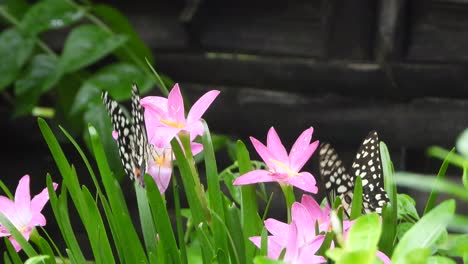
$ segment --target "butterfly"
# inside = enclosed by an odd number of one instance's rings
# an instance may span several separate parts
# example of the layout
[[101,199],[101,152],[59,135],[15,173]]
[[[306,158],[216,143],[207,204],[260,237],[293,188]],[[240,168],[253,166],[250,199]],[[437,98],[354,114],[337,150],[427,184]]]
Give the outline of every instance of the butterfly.
[[333,205],[335,198],[340,197],[345,212],[349,217],[351,213],[351,206],[354,188],[354,184],[356,177],[362,177],[363,197],[363,213],[377,212],[381,215],[384,204],[390,202],[384,188],[383,175],[380,154],[379,138],[376,131],[371,131],[363,141],[356,154],[348,173],[341,160],[335,150],[330,144],[326,143],[321,144],[319,153],[320,173],[325,184],[327,194],[327,198],[330,204]]
[[125,172],[131,179],[136,180],[143,186],[143,175],[147,172],[149,159],[153,156],[154,152],[153,145],[149,144],[146,129],[144,115],[144,110],[140,103],[139,91],[137,85],[133,84],[132,88],[131,111],[130,119],[125,115],[120,105],[114,100],[110,96],[107,91],[102,93],[102,98],[103,102],[106,107],[115,131],[116,131],[118,135],[117,142],[119,153]]

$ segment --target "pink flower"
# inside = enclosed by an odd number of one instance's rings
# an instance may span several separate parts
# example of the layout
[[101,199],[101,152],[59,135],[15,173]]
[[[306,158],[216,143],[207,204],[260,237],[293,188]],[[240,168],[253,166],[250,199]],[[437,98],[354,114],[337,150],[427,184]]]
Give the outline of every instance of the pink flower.
[[299,172],[310,158],[316,149],[319,142],[315,141],[310,144],[313,131],[312,127],[304,131],[298,138],[290,151],[289,156],[278,135],[272,126],[267,134],[267,147],[255,138],[250,137],[252,143],[260,156],[268,166],[269,170],[257,170],[251,171],[241,176],[234,181],[233,185],[242,185],[263,182],[271,182],[276,181],[282,184],[289,184],[308,192],[315,193],[318,191],[315,179],[311,173],[307,172]]
[[165,192],[169,184],[171,178],[172,172],[172,161],[174,160],[174,156],[171,148],[155,148],[153,151],[154,159],[149,161],[147,173],[152,176],[152,177],[156,183],[161,194]]
[[[324,239],[324,235],[315,234],[315,222],[322,217],[322,211],[314,211],[318,215],[312,215],[310,211],[301,203],[295,202],[292,207],[292,220],[291,224],[287,224],[274,219],[267,219],[265,222],[265,226],[272,235],[268,237],[268,257],[277,260],[283,250],[286,249],[284,260],[289,263],[325,263],[326,259],[324,257],[315,255],[315,254],[322,244]],[[261,248],[261,236],[251,237],[250,239],[257,247]]]
[[[42,190],[42,192],[35,196],[31,201],[29,183],[30,182],[29,175],[25,175],[20,180],[15,193],[14,201],[10,200],[8,197],[0,196],[0,212],[11,221],[14,226],[18,229],[27,241],[32,231],[35,226],[46,226],[46,219],[41,213],[41,211],[49,199],[49,196],[46,188]],[[21,247],[4,226],[0,226],[0,237],[8,236],[17,252],[21,249]],[[53,185],[54,189],[56,189],[58,185],[54,182]]]
[[[190,133],[191,140],[198,136],[203,134],[203,126],[201,122],[201,118],[202,116],[220,92],[216,90],[213,90],[206,93],[198,100],[194,104],[190,110],[186,119],[184,109],[184,103],[178,84],[176,84],[170,92],[167,99],[163,97],[155,96],[149,96],[141,99],[140,102],[145,109],[145,118],[149,141],[152,145],[156,141],[158,137],[169,138],[170,140],[176,136],[180,131],[184,130]],[[194,155],[201,150],[199,143],[193,151]]]

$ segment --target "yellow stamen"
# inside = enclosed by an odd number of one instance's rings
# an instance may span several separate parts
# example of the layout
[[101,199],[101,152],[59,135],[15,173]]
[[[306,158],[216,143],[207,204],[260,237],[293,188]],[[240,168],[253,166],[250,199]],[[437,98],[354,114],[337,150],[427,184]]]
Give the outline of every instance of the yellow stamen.
[[175,121],[173,121],[165,119],[160,119],[160,122],[166,125],[174,128],[178,128],[180,129],[185,127],[185,124]]
[[270,159],[271,162],[285,170],[288,175],[291,176],[300,176],[300,174],[299,173],[292,170],[287,166],[283,163],[279,161],[272,159]]

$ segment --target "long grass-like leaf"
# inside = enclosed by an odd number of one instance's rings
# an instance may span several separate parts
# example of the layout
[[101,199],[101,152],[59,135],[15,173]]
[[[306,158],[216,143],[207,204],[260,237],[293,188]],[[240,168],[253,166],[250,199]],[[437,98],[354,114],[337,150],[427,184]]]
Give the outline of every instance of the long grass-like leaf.
[[23,262],[20,257],[19,255],[14,248],[11,242],[8,238],[5,237],[4,239],[8,254],[9,254],[9,260],[15,264],[22,264]]
[[39,255],[18,230],[4,214],[0,212],[0,225],[1,225],[6,228],[22,248],[22,249],[26,254],[29,257],[33,257]]
[[204,131],[202,139],[205,162],[206,174],[208,186],[208,195],[211,208],[213,213],[217,215],[222,221],[212,221],[213,234],[216,246],[221,249],[225,252],[229,252],[227,245],[227,238],[225,230],[222,225],[225,221],[224,212],[224,208],[223,195],[220,188],[219,179],[215,156],[210,133],[209,129],[205,121],[203,120]]
[[160,244],[163,241],[164,245],[165,252],[158,252],[158,256],[161,255],[165,255],[168,259],[172,259],[173,263],[181,263],[181,261],[174,234],[166,207],[163,198],[160,193],[153,178],[148,175],[145,175],[146,192],[152,215],[160,240]]
[[[255,245],[250,242],[249,237],[259,235],[261,231],[261,222],[260,218],[258,214],[258,206],[255,188],[255,185],[247,185],[245,186],[241,186],[241,222],[243,231],[246,259],[244,260],[248,263],[252,263],[253,259],[256,249]],[[244,174],[252,170],[249,153],[245,145],[242,141],[237,141],[237,155],[239,167],[239,171],[240,175]]]
[[147,251],[149,253],[157,254],[157,244],[156,242],[157,234],[154,223],[147,197],[146,193],[146,189],[140,186],[135,181],[135,189],[137,197],[138,208],[139,212],[139,216],[144,240]]
[[363,190],[362,185],[362,178],[357,176],[354,185],[353,198],[351,206],[351,211],[350,220],[353,220],[359,217],[362,213],[362,205],[363,207],[362,200],[362,194]]
[[[455,151],[455,148],[451,148],[453,149],[448,153],[441,166],[438,173],[435,181],[435,185],[437,185],[438,181],[445,178],[445,176],[449,163],[451,156]],[[434,208],[438,196],[438,192],[436,189],[432,189],[432,190],[427,201],[423,215],[424,215]]]

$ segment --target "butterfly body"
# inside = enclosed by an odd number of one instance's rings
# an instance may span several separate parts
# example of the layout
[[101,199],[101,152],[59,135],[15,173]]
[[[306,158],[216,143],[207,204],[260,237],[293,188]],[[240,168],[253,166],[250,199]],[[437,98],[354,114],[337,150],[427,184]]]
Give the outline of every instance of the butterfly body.
[[351,207],[356,177],[361,177],[363,190],[363,213],[376,212],[380,214],[385,203],[390,202],[384,189],[382,167],[381,162],[379,141],[377,132],[371,131],[365,139],[359,148],[352,164],[348,172],[342,162],[338,155],[331,145],[327,143],[321,145],[320,150],[320,173],[325,184],[329,203],[333,203],[335,197],[340,197],[345,212],[349,216],[351,211]]
[[148,143],[148,139],[145,124],[144,115],[144,111],[140,103],[140,98],[138,88],[135,83],[132,87],[132,104],[131,117],[127,118],[119,104],[114,100],[110,96],[107,92],[103,92],[102,97],[103,102],[106,107],[112,122],[114,130],[117,132],[117,143],[119,151],[119,155],[123,165],[125,173],[133,180],[137,180],[142,186],[143,182],[142,175],[147,172],[148,167],[148,163],[154,151],[152,145]]

